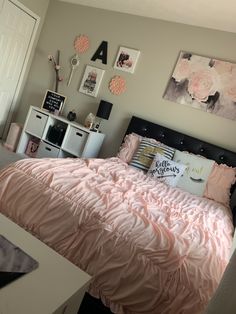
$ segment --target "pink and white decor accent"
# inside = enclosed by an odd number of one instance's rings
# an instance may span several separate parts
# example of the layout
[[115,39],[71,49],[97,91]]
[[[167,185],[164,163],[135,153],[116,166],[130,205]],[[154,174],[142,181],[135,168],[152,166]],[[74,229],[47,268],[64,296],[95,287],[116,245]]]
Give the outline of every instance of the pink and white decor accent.
[[121,76],[114,76],[111,80],[109,85],[109,89],[111,93],[115,95],[119,95],[125,92],[126,88],[126,83],[125,79]]
[[88,36],[84,35],[81,35],[76,37],[74,43],[74,47],[77,53],[81,54],[86,52],[89,49],[90,45],[89,39]]

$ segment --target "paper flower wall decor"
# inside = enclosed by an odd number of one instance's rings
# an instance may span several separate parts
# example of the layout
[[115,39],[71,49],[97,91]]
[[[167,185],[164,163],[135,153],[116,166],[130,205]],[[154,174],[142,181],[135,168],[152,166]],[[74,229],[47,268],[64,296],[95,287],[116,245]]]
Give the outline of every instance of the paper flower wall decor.
[[111,80],[109,85],[109,89],[111,93],[115,95],[119,95],[125,92],[126,88],[126,83],[125,79],[121,76],[114,76]]
[[84,35],[80,35],[75,38],[74,45],[74,49],[75,47],[76,52],[81,54],[86,52],[89,48],[90,45],[88,36]]
[[61,67],[59,64],[60,55],[60,51],[58,49],[57,54],[57,58],[55,58],[52,54],[48,55],[48,59],[51,63],[52,62],[55,72],[56,77],[55,92],[58,92],[58,88],[59,82],[61,82],[63,79],[64,78],[59,75],[59,69],[60,71]]

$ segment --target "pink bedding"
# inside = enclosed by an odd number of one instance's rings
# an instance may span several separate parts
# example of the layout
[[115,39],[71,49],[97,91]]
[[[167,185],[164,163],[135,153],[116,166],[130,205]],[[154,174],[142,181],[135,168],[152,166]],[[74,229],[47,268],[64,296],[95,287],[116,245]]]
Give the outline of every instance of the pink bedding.
[[91,294],[102,299],[115,313],[156,314],[202,313],[219,282],[228,261],[233,229],[230,210],[215,202],[195,196],[176,188],[172,188],[147,177],[143,172],[128,166],[117,158],[109,159],[30,159],[17,162],[0,172],[0,211],[29,231],[81,268],[94,276],[90,289]]

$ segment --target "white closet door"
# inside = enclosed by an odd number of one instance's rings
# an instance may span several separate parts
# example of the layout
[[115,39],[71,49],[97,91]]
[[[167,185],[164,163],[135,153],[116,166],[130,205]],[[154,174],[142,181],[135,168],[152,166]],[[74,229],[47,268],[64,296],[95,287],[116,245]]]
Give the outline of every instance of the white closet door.
[[2,137],[5,125],[12,103],[17,86],[24,64],[36,21],[34,18],[24,11],[8,0],[0,0],[0,138]]

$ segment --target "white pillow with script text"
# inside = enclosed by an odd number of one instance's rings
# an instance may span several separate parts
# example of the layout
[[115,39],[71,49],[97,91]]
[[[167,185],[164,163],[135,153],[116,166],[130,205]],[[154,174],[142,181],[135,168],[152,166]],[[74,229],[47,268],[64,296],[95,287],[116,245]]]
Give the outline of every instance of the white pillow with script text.
[[181,164],[169,159],[162,155],[158,153],[157,153],[154,158],[152,163],[148,171],[148,175],[152,176],[160,181],[165,183],[171,186],[176,186],[179,180],[187,167],[185,165]]

